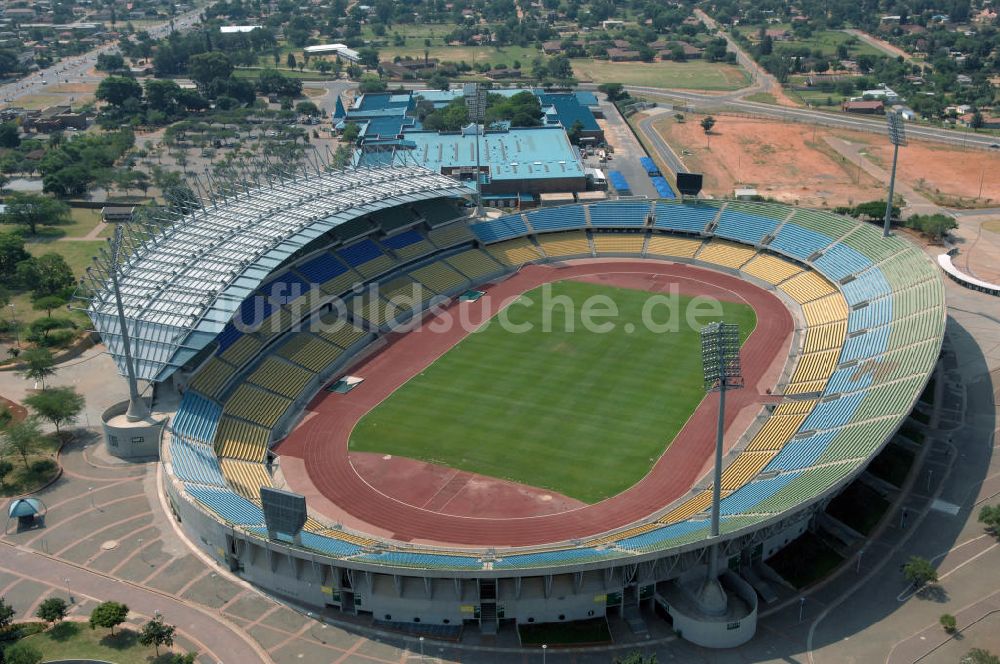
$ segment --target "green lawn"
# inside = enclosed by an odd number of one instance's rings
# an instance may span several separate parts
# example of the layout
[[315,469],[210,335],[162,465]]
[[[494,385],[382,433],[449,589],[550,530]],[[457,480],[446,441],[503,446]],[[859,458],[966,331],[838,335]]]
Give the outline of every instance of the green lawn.
[[126,628],[119,628],[113,637],[106,629],[91,629],[84,623],[67,621],[59,624],[43,633],[27,637],[23,640],[39,649],[43,655],[43,661],[87,659],[110,662],[117,664],[153,664],[172,661],[172,656],[166,648],[161,648],[159,658],[152,647],[147,648],[138,644],[136,631]]
[[576,76],[580,81],[607,82],[617,82],[629,85],[699,90],[735,90],[746,86],[749,80],[742,68],[735,65],[694,60],[680,63],[674,62],[612,62],[603,60],[583,59],[573,59],[572,64]]
[[46,253],[57,253],[63,256],[75,275],[82,276],[87,266],[91,264],[93,256],[96,256],[100,248],[107,245],[107,241],[99,240],[71,241],[32,241],[34,238],[29,238],[25,246],[29,253],[35,256],[39,256]]
[[[531,330],[519,333],[495,319],[482,330],[469,336],[389,397],[359,422],[350,439],[350,449],[415,458],[552,490],[586,502],[595,502],[623,491],[645,475],[703,398],[698,331],[681,324],[680,332],[656,333],[642,324],[643,306],[652,295],[641,291],[568,281],[534,289],[504,311],[513,325],[530,324]],[[586,298],[599,295],[612,299],[619,315],[597,322],[613,322],[613,330],[604,334],[584,330],[581,313]],[[756,324],[755,313],[747,305],[723,303],[725,320],[739,323],[746,336]],[[572,317],[551,298],[564,296],[574,302]],[[654,321],[667,318],[665,307],[654,309]],[[679,298],[679,312],[685,312],[689,298]],[[552,290],[545,309],[542,290],[548,288]]]

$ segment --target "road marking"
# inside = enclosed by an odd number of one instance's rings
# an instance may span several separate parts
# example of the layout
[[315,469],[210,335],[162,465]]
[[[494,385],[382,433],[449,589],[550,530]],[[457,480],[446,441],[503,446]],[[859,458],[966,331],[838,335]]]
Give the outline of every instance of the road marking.
[[960,507],[956,504],[945,501],[936,498],[930,505],[930,509],[954,516],[959,513]]

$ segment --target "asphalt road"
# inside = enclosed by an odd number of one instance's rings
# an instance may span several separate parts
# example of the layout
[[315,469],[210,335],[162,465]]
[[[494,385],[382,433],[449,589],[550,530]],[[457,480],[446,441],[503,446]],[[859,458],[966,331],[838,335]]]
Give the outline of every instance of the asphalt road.
[[[0,98],[5,103],[10,104],[15,102],[20,98],[43,93],[51,86],[68,83],[99,81],[102,77],[91,73],[96,64],[98,55],[118,50],[118,42],[112,42],[95,48],[82,55],[66,58],[48,68],[31,74],[19,80],[0,87]],[[167,22],[150,27],[146,30],[153,38],[160,38],[175,30],[187,29],[198,22],[201,9],[176,16],[172,22]]]

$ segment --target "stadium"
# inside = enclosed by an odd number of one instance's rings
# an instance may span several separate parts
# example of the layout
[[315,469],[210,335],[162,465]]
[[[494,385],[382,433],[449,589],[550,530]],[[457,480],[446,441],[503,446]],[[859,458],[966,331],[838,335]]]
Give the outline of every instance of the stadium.
[[[123,314],[120,319],[107,273],[91,274],[90,315],[123,374],[130,370],[152,386],[154,411],[170,417],[159,446],[162,492],[192,544],[258,587],[302,606],[413,633],[460,639],[463,629],[492,635],[506,626],[602,620],[612,614],[641,627],[641,612],[658,611],[695,644],[725,646],[745,642],[755,631],[757,604],[751,568],[806,530],[813,515],[866,467],[908,415],[936,367],[945,326],[944,288],[937,270],[917,247],[868,224],[830,213],[778,204],[707,200],[619,200],[473,218],[465,201],[470,191],[451,178],[412,165],[319,172],[252,186],[231,197],[188,212],[165,228],[135,230],[130,257],[115,267]],[[681,309],[699,298],[717,300],[723,318],[742,324],[745,388],[732,394],[727,422],[719,538],[709,535],[716,396],[704,397],[695,331],[660,334],[620,326],[606,334],[516,334],[486,322],[505,316],[515,323],[541,323],[545,295],[574,301],[598,295],[617,304],[621,320],[636,322],[650,294],[670,296]],[[260,489],[273,487],[306,497],[309,513],[301,532],[277,532],[266,523]],[[722,553],[728,606],[718,615],[701,614],[690,597],[713,545]],[[435,330],[434,321],[464,317],[476,322]],[[107,428],[111,448],[127,444]]]

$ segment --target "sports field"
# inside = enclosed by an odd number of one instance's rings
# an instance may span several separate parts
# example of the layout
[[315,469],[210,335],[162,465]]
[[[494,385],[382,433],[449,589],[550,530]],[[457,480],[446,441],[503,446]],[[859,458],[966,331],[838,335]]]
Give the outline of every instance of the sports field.
[[[470,335],[366,415],[352,432],[349,449],[413,458],[552,490],[591,504],[623,491],[642,477],[671,442],[703,397],[698,330],[688,328],[683,317],[691,298],[679,297],[676,302],[681,323],[677,332],[657,332],[642,324],[642,311],[652,293],[565,280],[532,290],[501,313],[511,324],[502,326],[497,317],[476,333]],[[614,323],[608,333],[589,331],[583,327],[583,303],[598,294],[615,303],[617,316],[591,320]],[[755,312],[745,304],[722,303],[724,319],[741,324],[744,341],[756,324]],[[668,315],[666,306],[654,310],[654,320],[662,323]],[[553,298],[569,299],[575,306],[565,308]],[[550,288],[544,307],[542,289]],[[703,315],[700,325],[714,320]],[[530,324],[531,330],[514,332]]]

